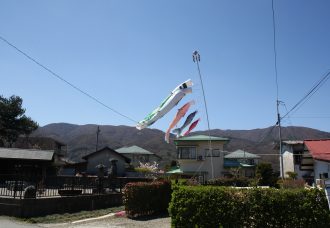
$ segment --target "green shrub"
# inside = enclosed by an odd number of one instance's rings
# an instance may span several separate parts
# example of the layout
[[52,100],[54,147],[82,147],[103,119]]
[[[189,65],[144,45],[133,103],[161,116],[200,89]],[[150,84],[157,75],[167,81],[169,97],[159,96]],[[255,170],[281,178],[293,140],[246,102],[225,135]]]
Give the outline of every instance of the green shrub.
[[290,179],[296,179],[298,175],[296,172],[289,171],[285,173],[289,176]]
[[246,187],[250,186],[251,179],[250,179],[243,177],[233,177],[231,178],[220,178],[212,179],[207,182],[207,185],[218,186],[231,186],[242,187]]
[[142,216],[159,214],[166,213],[168,208],[169,203],[171,198],[171,186],[170,182],[166,181],[155,181],[150,183],[144,182],[128,183],[125,187],[123,191],[123,200],[127,216],[132,218]]
[[259,187],[260,186],[263,186],[278,187],[277,184],[278,177],[277,175],[273,170],[271,163],[259,163],[256,167],[256,179],[260,180],[258,182]]
[[173,227],[327,227],[330,222],[330,215],[324,191],[315,189],[309,190],[299,189],[289,190],[267,189],[254,188],[250,189],[237,189],[224,187],[202,186],[197,187],[183,186],[176,186],[172,194],[172,198],[169,209]]

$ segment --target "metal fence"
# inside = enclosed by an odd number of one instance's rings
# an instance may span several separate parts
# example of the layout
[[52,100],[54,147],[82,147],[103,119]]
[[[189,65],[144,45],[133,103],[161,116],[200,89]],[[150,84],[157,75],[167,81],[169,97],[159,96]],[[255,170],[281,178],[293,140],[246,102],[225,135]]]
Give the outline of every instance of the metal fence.
[[111,194],[121,192],[125,185],[130,182],[150,181],[153,180],[149,178],[131,177],[122,177],[110,178],[104,177],[100,178],[96,177],[87,177],[65,176],[50,176],[45,178],[27,177],[23,175],[0,175],[0,197],[17,198],[21,199],[24,198],[58,197],[67,196],[100,194]]

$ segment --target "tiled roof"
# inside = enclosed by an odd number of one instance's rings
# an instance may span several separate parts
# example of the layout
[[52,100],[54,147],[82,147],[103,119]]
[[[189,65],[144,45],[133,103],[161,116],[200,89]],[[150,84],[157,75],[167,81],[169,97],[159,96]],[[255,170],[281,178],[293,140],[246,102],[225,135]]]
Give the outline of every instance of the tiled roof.
[[254,154],[241,150],[237,150],[229,154],[224,156],[224,158],[233,159],[242,159],[240,158],[255,159],[260,158],[260,156]]
[[211,141],[229,141],[229,139],[227,138],[217,137],[213,136],[201,135],[195,135],[193,136],[188,136],[182,137],[178,139],[173,140],[176,141],[209,141],[211,138]]
[[330,139],[322,139],[320,140],[304,140],[304,143],[307,148],[310,152],[313,158],[317,160],[330,161]]
[[54,151],[42,150],[32,149],[28,149],[8,148],[0,148],[0,159],[13,159],[32,160],[41,160],[50,161],[53,159]]
[[147,155],[151,155],[155,154],[142,148],[134,145],[134,146],[127,147],[123,147],[115,150],[118,151],[116,152],[123,154],[136,154]]

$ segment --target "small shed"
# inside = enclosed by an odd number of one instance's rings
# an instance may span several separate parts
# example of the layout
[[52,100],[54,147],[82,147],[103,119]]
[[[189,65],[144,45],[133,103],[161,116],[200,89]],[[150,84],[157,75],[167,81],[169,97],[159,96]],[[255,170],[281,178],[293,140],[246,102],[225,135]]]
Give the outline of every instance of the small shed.
[[54,163],[54,151],[44,150],[30,149],[8,148],[0,148],[0,174],[17,174],[32,177],[40,176],[45,176],[47,172],[47,174],[55,174]]
[[86,173],[92,175],[96,175],[99,171],[98,166],[103,164],[105,173],[107,176],[107,172],[109,168],[110,169],[112,160],[117,160],[117,175],[120,176],[125,176],[125,172],[126,166],[130,163],[130,159],[123,155],[108,147],[105,147],[81,158],[85,159],[87,162],[87,168]]

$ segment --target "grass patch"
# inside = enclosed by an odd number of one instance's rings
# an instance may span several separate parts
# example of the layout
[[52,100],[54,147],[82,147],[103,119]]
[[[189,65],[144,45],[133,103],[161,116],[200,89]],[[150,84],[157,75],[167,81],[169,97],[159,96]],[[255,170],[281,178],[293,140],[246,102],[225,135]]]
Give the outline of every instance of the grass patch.
[[41,217],[36,217],[21,219],[20,220],[30,223],[66,223],[79,220],[84,219],[102,216],[107,214],[124,210],[124,206],[118,206],[120,207],[115,207],[103,209],[88,211],[83,211],[74,213],[56,214],[49,215]]

